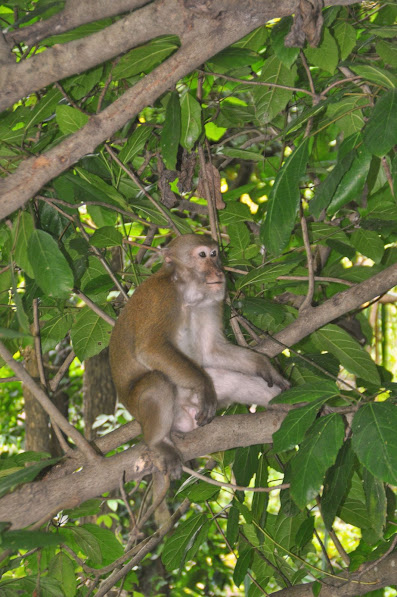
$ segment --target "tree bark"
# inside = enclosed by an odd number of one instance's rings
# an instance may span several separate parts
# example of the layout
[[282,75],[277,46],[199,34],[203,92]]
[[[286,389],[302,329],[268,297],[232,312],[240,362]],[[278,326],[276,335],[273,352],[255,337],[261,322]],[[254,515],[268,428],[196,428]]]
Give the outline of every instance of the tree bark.
[[[25,406],[24,410],[26,419],[25,428],[25,451],[47,452],[51,454],[50,437],[49,417],[47,413],[39,403],[36,398],[23,383],[23,391]],[[39,376],[36,353],[33,347],[28,346],[23,352],[25,367],[27,371],[34,379],[38,380]]]
[[94,440],[97,436],[97,430],[92,428],[97,417],[101,414],[114,414],[117,397],[116,392],[111,376],[108,355],[108,350],[107,348],[100,353],[86,360],[84,364],[83,399],[83,412],[85,433],[85,437],[90,441]]

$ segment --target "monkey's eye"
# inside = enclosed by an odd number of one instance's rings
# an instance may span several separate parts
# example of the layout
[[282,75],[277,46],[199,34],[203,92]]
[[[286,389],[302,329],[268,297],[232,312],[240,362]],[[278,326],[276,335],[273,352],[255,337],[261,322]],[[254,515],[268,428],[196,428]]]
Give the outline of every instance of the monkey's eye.
[[216,257],[217,253],[216,250],[212,250],[210,254],[212,258],[213,257]]
[[202,250],[199,254],[199,255],[201,258],[205,258],[206,257],[206,253],[203,251]]

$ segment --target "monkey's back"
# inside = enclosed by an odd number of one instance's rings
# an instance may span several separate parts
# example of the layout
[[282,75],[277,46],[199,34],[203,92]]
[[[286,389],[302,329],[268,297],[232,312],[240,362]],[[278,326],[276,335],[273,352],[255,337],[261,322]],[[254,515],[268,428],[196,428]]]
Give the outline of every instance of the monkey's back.
[[117,391],[121,400],[129,393],[134,382],[150,370],[145,364],[145,356],[165,342],[174,340],[169,336],[174,328],[175,319],[180,311],[178,295],[175,284],[166,268],[162,267],[157,273],[152,275],[136,289],[120,314],[112,331],[109,347],[109,356],[112,375]]

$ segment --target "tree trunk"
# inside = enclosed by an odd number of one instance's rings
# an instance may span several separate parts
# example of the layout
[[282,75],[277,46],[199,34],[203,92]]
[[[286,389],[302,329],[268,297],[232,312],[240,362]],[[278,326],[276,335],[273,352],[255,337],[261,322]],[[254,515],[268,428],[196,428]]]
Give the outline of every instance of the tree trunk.
[[91,441],[97,437],[97,432],[92,426],[97,416],[101,414],[112,414],[114,411],[117,397],[111,376],[108,355],[108,349],[107,349],[85,361],[85,367],[83,389],[83,402],[84,400],[83,412],[86,438]]
[[[26,419],[25,434],[25,450],[30,450],[34,451],[51,453],[50,436],[49,417],[37,400],[24,385],[23,391],[25,406],[25,415]],[[39,375],[35,350],[32,346],[28,346],[23,352],[24,359],[26,370],[34,379],[38,379]]]

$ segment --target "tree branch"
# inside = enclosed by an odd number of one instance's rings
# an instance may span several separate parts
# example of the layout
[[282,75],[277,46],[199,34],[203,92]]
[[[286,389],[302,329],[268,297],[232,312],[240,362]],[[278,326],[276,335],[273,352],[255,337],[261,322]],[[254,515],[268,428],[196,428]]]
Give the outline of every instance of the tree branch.
[[8,43],[13,45],[22,42],[30,46],[49,36],[58,35],[82,25],[102,19],[135,10],[149,3],[149,0],[112,0],[112,3],[107,0],[85,0],[83,4],[80,0],[67,0],[64,10],[45,20],[39,21],[32,25],[9,32],[4,36]]
[[272,358],[280,353],[286,347],[290,347],[319,328],[352,310],[359,308],[365,303],[385,293],[392,288],[397,285],[397,264],[394,264],[367,280],[334,296],[317,307],[307,309],[291,324],[278,333],[272,338],[267,338],[254,348]]
[[[67,461],[56,468],[56,479],[50,476],[44,480],[24,485],[12,493],[5,496],[0,500],[0,520],[12,522],[13,528],[24,527],[44,518],[52,512],[75,507],[86,500],[119,487],[120,479],[125,470],[125,482],[139,479],[144,475],[152,473],[154,469],[147,448],[143,443],[97,462],[84,463],[75,460],[72,468]],[[279,427],[286,414],[281,412],[269,411],[262,413],[218,417],[209,424],[182,436],[174,436],[174,440],[185,461],[205,455],[211,452],[223,451],[236,447],[265,443],[271,443],[273,434]]]
[[[0,81],[0,88],[9,94],[7,100],[3,100],[3,106],[10,105],[22,96],[46,85],[50,82],[84,70],[101,62],[153,37],[163,33],[179,33],[182,45],[180,49],[162,64],[140,80],[117,100],[99,114],[92,117],[84,127],[45,153],[25,160],[15,172],[0,182],[0,220],[20,207],[53,178],[69,168],[86,154],[94,152],[98,145],[109,138],[127,122],[171,87],[181,78],[199,66],[209,58],[272,18],[290,15],[295,11],[295,2],[291,0],[273,0],[256,4],[234,0],[219,0],[206,4],[209,11],[202,13],[199,6],[192,6],[188,11],[183,0],[163,0],[153,2],[110,26],[103,32],[53,48],[34,57],[15,65],[10,69],[2,69],[2,77],[8,81]],[[353,0],[329,0],[329,5],[354,4]],[[31,80],[25,88],[18,88],[25,80]],[[124,46],[116,39],[121,36],[126,40]],[[206,39],[205,45],[196,42],[201,39]],[[74,68],[68,68],[72,58],[74,62]],[[130,32],[134,30],[133,43]],[[110,29],[112,33],[105,33]]]
[[[392,554],[383,559],[381,557],[376,563],[374,568],[365,573],[357,572],[350,575],[345,571],[340,574],[341,577],[348,578],[348,580],[322,579],[321,597],[355,597],[359,595],[364,595],[375,590],[394,585],[397,583],[396,553]],[[308,583],[303,585],[298,585],[291,587],[272,593],[272,597],[313,597],[313,583]]]
[[[5,109],[20,99],[48,85],[77,73],[83,72],[132,48],[147,42],[157,36],[176,33],[184,27],[181,21],[181,14],[174,5],[167,21],[158,9],[155,4],[151,3],[138,11],[128,15],[102,30],[89,36],[62,44],[56,44],[42,53],[37,54],[26,60],[2,68],[0,75],[0,111]],[[174,4],[178,0],[167,0]]]
[[85,457],[92,461],[96,461],[100,458],[97,453],[87,441],[66,419],[59,411],[44,392],[34,381],[21,364],[14,359],[3,343],[0,342],[0,355],[9,366],[15,372],[18,377],[35,397],[43,408],[64,433],[74,441],[76,445]]

